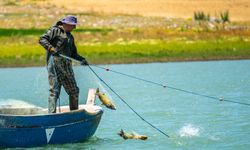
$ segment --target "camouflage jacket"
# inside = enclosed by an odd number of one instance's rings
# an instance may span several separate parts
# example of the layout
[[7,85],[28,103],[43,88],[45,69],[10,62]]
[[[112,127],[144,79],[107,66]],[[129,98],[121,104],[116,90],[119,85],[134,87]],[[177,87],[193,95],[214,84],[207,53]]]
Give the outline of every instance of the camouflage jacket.
[[71,33],[67,33],[57,24],[50,28],[40,37],[39,42],[47,51],[47,54],[46,59],[48,64],[49,57],[51,56],[49,49],[53,47],[58,49],[59,53],[78,60],[82,61],[84,58],[77,53],[77,49],[75,45],[74,38]]

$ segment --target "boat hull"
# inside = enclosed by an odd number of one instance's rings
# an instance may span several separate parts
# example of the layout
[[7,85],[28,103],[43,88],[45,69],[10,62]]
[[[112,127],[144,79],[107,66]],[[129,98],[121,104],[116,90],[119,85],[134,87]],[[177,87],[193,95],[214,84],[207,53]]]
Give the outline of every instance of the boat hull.
[[56,144],[71,143],[83,141],[91,137],[95,132],[101,119],[103,113],[102,109],[100,109],[94,113],[90,113],[83,109],[74,111],[62,113],[41,115],[22,115],[24,116],[16,115],[0,115],[0,147],[30,147],[41,146],[47,144]]

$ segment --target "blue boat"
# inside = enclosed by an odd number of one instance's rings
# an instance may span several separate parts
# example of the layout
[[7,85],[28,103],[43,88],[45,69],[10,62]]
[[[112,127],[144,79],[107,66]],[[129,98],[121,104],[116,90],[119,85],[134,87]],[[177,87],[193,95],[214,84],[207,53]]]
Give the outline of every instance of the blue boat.
[[63,106],[59,108],[61,112],[57,113],[51,114],[46,113],[48,109],[34,108],[14,108],[8,107],[0,108],[0,148],[23,147],[35,147],[44,145],[49,144],[59,144],[80,142],[89,139],[95,132],[98,126],[102,116],[103,112],[102,107],[93,104],[93,98],[92,101],[88,100],[86,105],[79,105],[79,110],[70,111],[68,106]]

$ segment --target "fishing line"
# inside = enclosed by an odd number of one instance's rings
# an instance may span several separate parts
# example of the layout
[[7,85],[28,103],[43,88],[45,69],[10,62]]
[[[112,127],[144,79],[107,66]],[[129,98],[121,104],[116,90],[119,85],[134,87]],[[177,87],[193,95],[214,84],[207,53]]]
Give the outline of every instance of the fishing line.
[[143,81],[149,83],[166,88],[172,89],[174,90],[183,92],[188,93],[190,94],[199,96],[204,97],[211,99],[222,101],[238,104],[244,105],[246,106],[250,106],[250,104],[241,102],[239,102],[231,100],[225,99],[223,97],[217,98],[219,97],[210,96],[203,94],[182,89],[170,86],[164,85],[163,84],[148,80],[144,79],[131,75],[116,71],[110,69],[95,65],[91,65],[97,68],[112,72],[118,74],[129,77],[135,79]]
[[105,68],[100,66],[94,65],[90,65],[101,69],[105,69],[104,70],[112,72],[118,74],[126,76],[132,78],[146,82],[160,86],[164,87],[165,89],[166,87],[166,86],[162,84],[155,82],[151,81],[136,77],[137,76],[134,76],[120,72],[112,70],[108,68]]
[[89,64],[88,66],[89,68],[97,78],[109,88],[117,97],[131,109],[137,116],[149,125],[164,135],[169,138],[170,136],[168,135],[164,132],[158,128],[148,121],[146,120],[137,112],[121,97],[118,93],[114,91],[114,89],[109,86],[96,72],[92,69],[92,66],[91,68]]
[[[90,65],[88,65],[89,68],[96,77],[114,93],[117,97],[131,109],[139,118],[155,129],[161,133],[165,136],[169,138],[170,136],[164,132],[160,129],[155,126],[151,123],[145,119],[137,112],[121,97],[118,93],[114,91],[114,89],[109,86],[98,74],[94,71]],[[59,54],[60,56],[65,58],[71,60],[78,62],[80,62],[80,61],[64,55],[63,54]]]

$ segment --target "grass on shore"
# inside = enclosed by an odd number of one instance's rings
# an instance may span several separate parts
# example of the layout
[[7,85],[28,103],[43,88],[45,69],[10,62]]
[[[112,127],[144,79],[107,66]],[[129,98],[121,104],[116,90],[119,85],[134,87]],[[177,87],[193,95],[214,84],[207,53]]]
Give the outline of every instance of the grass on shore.
[[[209,60],[230,59],[250,59],[250,36],[249,23],[243,24],[233,22],[228,24],[222,28],[219,26],[210,27],[208,22],[203,26],[199,26],[196,21],[189,20],[156,18],[148,18],[137,16],[106,16],[89,14],[79,16],[80,20],[85,20],[83,26],[79,26],[73,32],[79,53],[87,58],[90,63],[100,64],[117,63],[133,63],[154,62],[177,61]],[[45,51],[38,43],[38,37],[46,31],[45,25],[36,23],[50,23],[55,21],[53,17],[49,20],[43,16],[29,15],[29,14],[19,17],[15,14],[11,16],[3,14],[7,17],[3,20],[7,23],[0,27],[0,67],[40,66],[45,65]],[[19,22],[29,22],[28,26],[24,26]],[[33,28],[38,25],[41,28]]]
[[[137,41],[125,43],[102,43],[91,45],[78,45],[78,50],[81,55],[85,56],[90,63],[98,64],[105,63],[131,63],[150,62],[173,61],[182,61],[205,60],[232,59],[250,59],[250,42],[239,39],[236,40],[215,40],[185,41],[166,41],[168,42],[159,41],[154,43]],[[27,66],[38,66],[45,65],[45,51],[40,45],[14,44],[9,44],[5,45],[2,45],[0,51],[0,67]]]
[[[4,37],[17,36],[21,36],[34,35],[39,36],[43,34],[47,29],[34,29],[36,28],[28,29],[17,29],[9,28],[11,29],[4,28],[0,28],[0,37]],[[73,31],[77,33],[79,32],[83,32],[87,33],[85,32],[94,33],[92,34],[96,33],[100,33],[105,34],[113,30],[114,29],[109,29],[103,28],[105,29],[99,28],[86,28],[82,29],[77,29]]]

